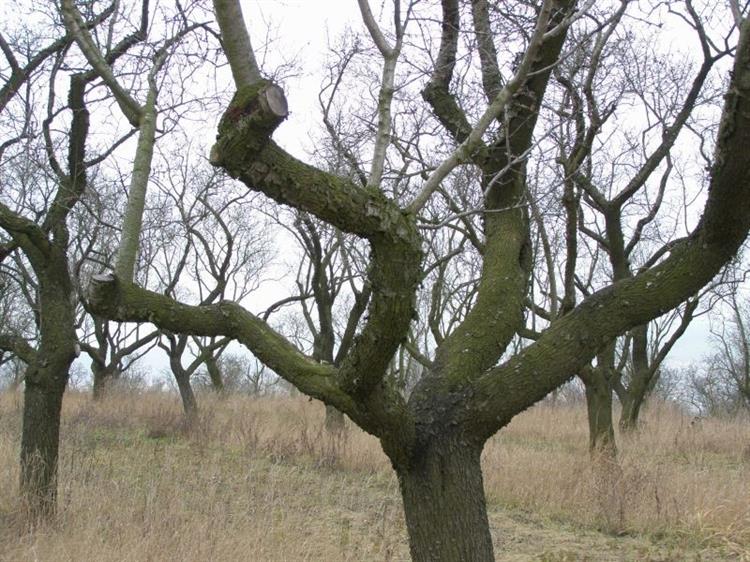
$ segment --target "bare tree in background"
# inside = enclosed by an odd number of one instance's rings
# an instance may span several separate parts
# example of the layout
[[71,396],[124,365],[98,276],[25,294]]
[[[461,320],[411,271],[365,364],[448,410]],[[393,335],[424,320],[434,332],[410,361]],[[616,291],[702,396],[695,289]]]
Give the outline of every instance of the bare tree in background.
[[750,412],[750,314],[747,297],[742,298],[740,291],[734,291],[725,299],[724,306],[712,315],[712,350],[700,361],[682,370],[683,384],[687,385],[687,401],[703,415],[730,416]]
[[[104,174],[89,180],[93,187],[83,194],[79,205],[72,213],[69,222],[72,238],[69,258],[73,265],[73,276],[79,298],[83,295],[83,287],[87,286],[92,275],[101,270],[113,266],[117,247],[118,230],[122,217],[120,210],[125,200],[115,181],[108,181]],[[159,330],[140,325],[116,323],[88,313],[82,305],[79,309],[78,332],[81,351],[89,356],[92,381],[92,395],[94,400],[100,400],[114,384],[144,355],[155,345]]]
[[[148,260],[145,285],[170,297],[206,305],[224,300],[243,301],[256,289],[269,254],[269,240],[263,230],[263,223],[248,215],[253,206],[253,197],[247,188],[230,184],[205,162],[199,162],[187,144],[161,157],[164,169],[151,177],[158,188],[152,201],[152,215],[148,227],[154,234],[146,241]],[[157,345],[167,353],[171,370],[178,388],[186,416],[193,421],[199,408],[191,384],[191,377],[205,367],[216,389],[223,387],[218,361],[230,341],[226,338],[194,338],[189,335],[163,331]]]
[[[168,36],[146,41],[151,23],[148,1],[123,7],[118,1],[98,12],[98,3],[88,3],[73,14],[71,2],[64,2],[60,12],[55,5],[43,20],[54,23],[28,28],[46,6],[37,3],[29,7],[18,5],[16,29],[2,29],[3,83],[0,87],[0,111],[8,117],[9,137],[2,146],[3,189],[0,193],[0,226],[7,234],[0,248],[0,262],[16,251],[33,275],[37,321],[37,335],[25,376],[24,408],[21,447],[21,491],[33,519],[50,516],[55,510],[57,465],[61,404],[72,361],[79,352],[76,330],[78,297],[72,277],[70,216],[89,187],[89,174],[103,164],[132,134],[133,127],[140,130],[135,182],[150,175],[143,145],[156,134],[152,108],[156,98],[159,74],[181,39],[198,26],[189,23],[184,9],[177,18],[161,11],[159,26]],[[124,127],[111,127],[105,143],[89,142],[89,124],[93,110],[108,107],[112,101],[121,107],[127,122]],[[146,103],[142,105],[116,88],[108,69],[120,64],[130,73],[134,89],[146,82]],[[30,156],[27,166],[37,171],[31,183],[8,166]],[[58,89],[67,79],[69,85],[65,96]],[[80,38],[78,53],[73,46],[75,36]]]

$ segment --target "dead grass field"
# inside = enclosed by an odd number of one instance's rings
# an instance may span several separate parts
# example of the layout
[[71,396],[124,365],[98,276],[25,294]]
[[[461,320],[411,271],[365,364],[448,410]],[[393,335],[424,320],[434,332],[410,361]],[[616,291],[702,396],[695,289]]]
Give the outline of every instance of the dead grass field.
[[[64,404],[58,516],[54,523],[26,533],[16,494],[21,396],[0,394],[0,560],[83,561],[161,560],[200,561],[375,561],[408,560],[408,550],[396,480],[375,439],[353,428],[345,440],[333,440],[321,431],[323,407],[304,398],[203,398],[200,424],[186,432],[176,398],[158,393],[120,394],[94,405],[88,396],[69,391]],[[520,416],[489,443],[484,456],[485,483],[498,560],[517,561],[750,560],[750,422],[709,420],[691,426],[691,419],[667,407],[653,408],[646,414],[646,430],[628,442],[620,438],[620,465],[593,465],[588,457],[585,414],[582,408],[541,405]]]

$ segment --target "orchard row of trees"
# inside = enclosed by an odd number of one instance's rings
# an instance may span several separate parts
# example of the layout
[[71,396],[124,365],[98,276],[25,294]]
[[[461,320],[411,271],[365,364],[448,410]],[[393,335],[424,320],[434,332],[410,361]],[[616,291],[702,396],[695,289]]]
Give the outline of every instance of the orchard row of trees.
[[[0,350],[25,364],[20,489],[32,513],[44,517],[54,512],[60,409],[72,362],[81,352],[90,356],[96,395],[150,347],[164,350],[189,416],[197,409],[189,379],[202,368],[220,388],[219,358],[233,340],[245,346],[262,365],[304,393],[327,403],[330,428],[340,427],[343,414],[379,439],[399,478],[413,560],[493,560],[479,459],[485,441],[521,412],[577,375],[585,385],[593,449],[613,453],[612,395],[623,404],[622,428],[631,430],[668,354],[693,319],[735,290],[737,276],[724,269],[738,253],[750,227],[750,170],[745,153],[750,143],[750,25],[740,2],[520,1],[498,5],[482,0],[394,0],[377,7],[360,0],[358,31],[337,39],[318,79],[319,127],[313,147],[300,161],[271,138],[291,113],[283,89],[290,69],[278,52],[249,33],[238,0],[153,3],[62,0],[58,3],[17,2],[0,30],[0,313]],[[726,340],[738,382],[749,380],[744,322]],[[275,302],[260,297],[259,288],[271,280],[285,291]],[[202,135],[208,129],[219,132],[209,154]]]

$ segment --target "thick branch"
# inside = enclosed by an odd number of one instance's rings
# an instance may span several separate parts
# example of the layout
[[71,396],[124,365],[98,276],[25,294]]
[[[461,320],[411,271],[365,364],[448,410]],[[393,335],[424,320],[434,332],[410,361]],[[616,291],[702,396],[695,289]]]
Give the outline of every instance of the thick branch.
[[281,90],[271,84],[241,89],[222,119],[219,138],[212,152],[212,162],[221,164],[230,175],[239,179],[248,186],[280,202],[312,214],[344,231],[368,238],[372,248],[372,260],[368,282],[372,291],[367,322],[341,364],[342,386],[354,394],[366,395],[382,380],[392,357],[405,337],[414,312],[414,295],[420,276],[421,242],[413,217],[405,213],[378,190],[358,188],[350,181],[319,170],[292,157],[267,138],[285,115],[285,104],[282,111],[274,111],[263,102],[269,92]]
[[15,355],[27,364],[30,364],[35,358],[37,353],[35,349],[30,346],[26,340],[18,336],[7,334],[0,334],[0,350],[9,352]]
[[477,42],[481,65],[482,82],[486,97],[490,102],[502,89],[502,77],[498,66],[497,57],[490,21],[487,0],[472,0],[472,12],[475,36]]
[[546,38],[554,38],[558,36],[557,30],[561,24],[549,31],[549,26],[551,21],[555,2],[548,0],[544,4],[540,11],[532,37],[521,61],[514,75],[497,95],[467,136],[448,158],[443,161],[431,174],[420,192],[408,206],[409,211],[416,213],[424,206],[446,176],[454,169],[461,164],[471,162],[475,151],[483,145],[482,137],[489,127],[502,113],[513,97],[527,80],[541,52]]
[[745,156],[746,146],[750,145],[750,21],[744,21],[718,136],[709,194],[703,219],[691,236],[673,248],[670,256],[658,266],[612,285],[588,297],[569,314],[552,325],[539,340],[502,366],[492,369],[474,385],[466,420],[475,434],[487,437],[509,422],[511,418],[543,397],[570,377],[600,349],[615,337],[629,329],[645,323],[677,305],[706,284],[735,253],[747,235],[750,225],[750,167]]
[[133,164],[126,209],[123,219],[121,236],[116,263],[116,272],[119,278],[128,282],[133,280],[137,258],[142,221],[154,149],[156,125],[156,88],[150,88],[140,124],[140,130]]

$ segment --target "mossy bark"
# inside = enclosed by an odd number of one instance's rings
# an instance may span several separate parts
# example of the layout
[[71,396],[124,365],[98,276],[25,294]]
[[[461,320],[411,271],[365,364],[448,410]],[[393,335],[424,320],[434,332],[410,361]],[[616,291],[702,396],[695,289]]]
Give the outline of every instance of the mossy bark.
[[[229,173],[282,203],[310,212],[343,230],[364,236],[372,243],[373,299],[368,323],[342,368],[312,362],[257,318],[234,303],[191,307],[105,276],[93,278],[100,292],[90,302],[109,317],[133,321],[151,321],[163,328],[200,335],[230,335],[248,346],[261,360],[306,393],[341,408],[358,424],[379,437],[399,476],[413,558],[418,561],[493,561],[493,555],[480,464],[482,443],[514,417],[566,381],[618,335],[665,312],[705,285],[739,248],[750,228],[747,204],[750,199],[750,169],[743,155],[750,142],[750,24],[744,24],[722,124],[706,210],[699,227],[658,265],[591,295],[554,323],[536,341],[500,365],[482,368],[483,372],[460,377],[460,362],[451,353],[433,375],[438,378],[458,376],[459,384],[422,385],[404,405],[399,394],[390,392],[377,365],[389,362],[409,327],[420,269],[419,235],[413,219],[380,194],[360,189],[293,159],[270,141],[258,148],[258,139],[247,128],[218,141],[217,155]],[[509,271],[525,270],[528,220],[514,212],[508,222],[488,220],[487,237],[496,236],[514,220],[523,231],[513,233],[511,255],[520,263]],[[529,109],[519,117],[529,140],[544,91],[545,73],[535,73],[516,107]],[[487,209],[500,210],[507,194],[499,183],[487,194]],[[513,134],[511,154],[522,154],[530,143]],[[491,247],[489,260],[502,259],[503,247]],[[522,168],[512,170],[516,187],[524,180]],[[558,59],[550,44],[551,63]],[[366,372],[365,380],[349,378]],[[561,44],[564,34],[553,36]],[[499,289],[488,283],[487,291]]]
[[53,248],[46,268],[38,270],[40,305],[42,311],[39,353],[28,367],[25,377],[25,384],[20,463],[21,471],[20,482],[21,494],[32,519],[46,518],[54,514],[56,501],[58,455],[61,407],[71,365],[76,355],[76,336],[74,326],[74,310],[71,297],[71,287],[64,252],[58,248]]
[[57,491],[57,472],[61,408],[64,390],[64,385],[47,383],[48,379],[55,378],[53,374],[33,366],[27,374],[24,399],[23,424],[21,446],[21,474],[20,483],[22,498],[32,520],[46,519],[55,514]]
[[396,466],[403,502],[412,558],[413,562],[455,562],[459,561],[486,562],[494,561],[492,538],[489,527],[480,461],[481,445],[464,442],[455,436],[445,436],[425,445],[413,457],[407,466]]

